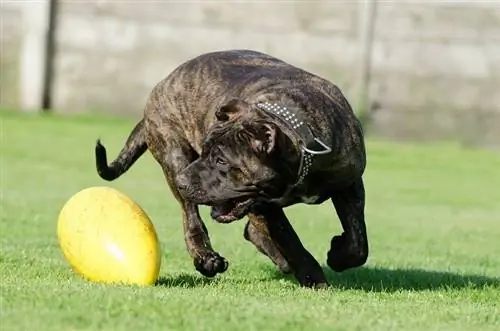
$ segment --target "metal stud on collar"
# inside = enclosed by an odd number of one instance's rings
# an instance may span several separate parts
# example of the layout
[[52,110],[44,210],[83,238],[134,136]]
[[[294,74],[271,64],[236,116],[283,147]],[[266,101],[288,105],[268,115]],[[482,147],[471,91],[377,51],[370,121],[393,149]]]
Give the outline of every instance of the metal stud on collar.
[[306,153],[302,152],[303,157],[301,158],[301,162],[300,164],[298,173],[300,174],[296,183],[296,185],[298,185],[302,183],[305,178],[308,174],[312,165],[312,160],[314,156],[314,155]]
[[299,120],[296,116],[296,114],[290,111],[285,107],[275,103],[272,104],[268,102],[263,102],[265,103],[261,103],[257,104],[257,106],[277,115],[281,117],[289,123],[291,124],[293,129],[297,129],[304,125],[304,122]]

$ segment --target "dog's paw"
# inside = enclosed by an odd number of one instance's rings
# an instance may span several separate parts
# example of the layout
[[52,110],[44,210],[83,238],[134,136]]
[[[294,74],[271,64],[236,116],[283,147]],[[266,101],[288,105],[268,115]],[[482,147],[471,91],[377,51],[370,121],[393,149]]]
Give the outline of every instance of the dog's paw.
[[344,233],[340,236],[336,236],[332,238],[331,242],[331,246],[330,250],[327,255],[327,264],[330,268],[336,272],[341,272],[351,268],[359,267],[365,263],[367,258],[367,251],[363,250],[359,250],[349,241]]
[[218,273],[222,273],[227,270],[228,266],[228,261],[217,253],[215,252],[210,252],[205,254],[194,260],[194,264],[197,271],[198,271],[203,275],[207,277],[214,277]]
[[298,273],[295,273],[295,276],[300,285],[303,287],[315,289],[320,289],[328,287],[328,283],[326,279],[325,275],[319,264],[311,269],[305,269]]

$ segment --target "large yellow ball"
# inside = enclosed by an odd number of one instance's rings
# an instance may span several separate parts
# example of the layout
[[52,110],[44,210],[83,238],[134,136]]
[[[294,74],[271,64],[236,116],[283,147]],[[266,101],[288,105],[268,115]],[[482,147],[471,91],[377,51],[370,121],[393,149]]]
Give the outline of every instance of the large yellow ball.
[[145,211],[131,199],[115,189],[107,187],[91,187],[82,190],[71,197],[65,204],[59,214],[57,230],[59,245],[65,257],[76,273],[91,281],[105,283],[114,283],[144,285],[151,285],[155,283],[158,277],[161,261],[161,254],[157,235],[154,226]]

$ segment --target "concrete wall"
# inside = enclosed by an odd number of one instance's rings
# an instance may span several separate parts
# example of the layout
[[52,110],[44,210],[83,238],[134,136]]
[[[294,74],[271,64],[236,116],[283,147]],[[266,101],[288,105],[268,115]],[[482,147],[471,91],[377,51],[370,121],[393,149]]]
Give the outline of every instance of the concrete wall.
[[[343,88],[352,103],[356,104],[356,80],[359,76],[359,62],[362,3],[354,1],[278,1],[229,3],[220,1],[178,2],[86,1],[59,0],[59,10],[57,18],[56,52],[52,98],[54,108],[60,112],[101,111],[139,116],[149,92],[156,82],[182,62],[203,52],[234,48],[249,48],[267,52],[333,81]],[[458,139],[471,143],[500,144],[500,94],[496,93],[500,82],[500,1],[459,3],[429,2],[401,1],[378,1],[373,42],[370,92],[373,108],[371,133],[391,138]]]
[[[349,73],[355,64],[356,48],[357,4],[330,4],[326,1],[301,2],[294,6],[288,2],[279,4],[263,3],[231,5],[226,2],[209,1],[184,4],[163,2],[151,2],[143,5],[138,2],[103,2],[98,5],[89,5],[68,0],[61,3],[58,35],[57,78],[55,89],[55,107],[76,112],[88,108],[104,109],[115,112],[139,113],[149,92],[154,84],[182,62],[203,52],[233,48],[250,48],[267,52],[323,75],[345,86],[349,86]],[[75,93],[75,86],[86,93]]]
[[378,7],[376,26],[376,35],[373,51],[373,81],[371,92],[374,100],[379,103],[381,108],[374,115],[375,124],[384,135],[396,137],[403,136],[417,137],[427,139],[460,137],[470,143],[500,144],[500,2],[476,3],[471,2],[458,5],[453,5],[437,2],[431,5],[421,5],[383,4]]

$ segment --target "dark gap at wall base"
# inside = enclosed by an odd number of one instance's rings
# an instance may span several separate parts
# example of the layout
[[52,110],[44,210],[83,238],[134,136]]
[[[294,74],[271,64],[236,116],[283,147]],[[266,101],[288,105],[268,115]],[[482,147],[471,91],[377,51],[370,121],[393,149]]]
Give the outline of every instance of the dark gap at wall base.
[[43,90],[42,99],[42,112],[49,112],[51,108],[52,104],[52,92],[55,54],[56,50],[55,43],[55,39],[57,24],[57,20],[58,0],[50,0],[49,9],[49,25],[46,39],[45,58]]

